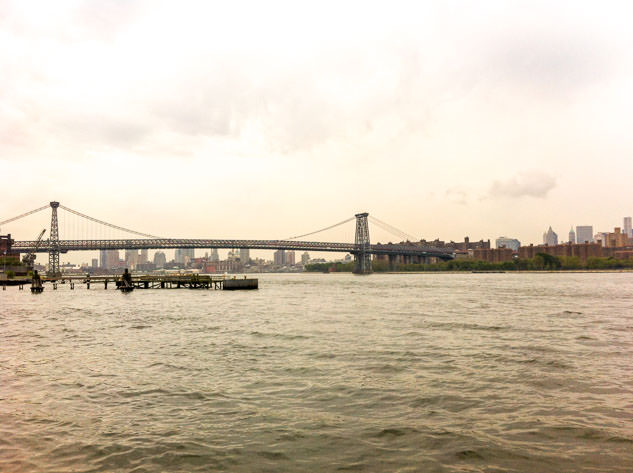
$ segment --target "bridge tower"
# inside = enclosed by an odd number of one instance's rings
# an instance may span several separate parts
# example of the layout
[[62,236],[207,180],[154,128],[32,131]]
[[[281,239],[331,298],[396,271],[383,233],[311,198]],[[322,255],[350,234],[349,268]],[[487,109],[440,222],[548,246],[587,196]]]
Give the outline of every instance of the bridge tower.
[[59,202],[50,202],[50,206],[52,209],[51,225],[49,237],[50,244],[49,259],[49,268],[48,275],[55,277],[61,274],[60,270],[59,259],[60,254],[59,247],[59,237],[58,222],[57,209],[60,205]]
[[370,247],[370,240],[368,222],[368,213],[363,213],[355,214],[356,220],[356,225],[355,242],[356,250],[354,254],[355,261],[354,272],[356,274],[368,274],[372,273]]

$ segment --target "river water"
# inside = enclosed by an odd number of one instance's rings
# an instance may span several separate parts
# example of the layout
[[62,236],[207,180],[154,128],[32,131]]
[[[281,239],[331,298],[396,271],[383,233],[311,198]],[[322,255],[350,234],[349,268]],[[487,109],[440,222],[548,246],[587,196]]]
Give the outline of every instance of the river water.
[[0,472],[195,472],[200,471],[271,472],[363,471],[372,472],[633,472],[633,274],[505,274],[421,274],[354,276],[347,274],[261,275],[259,291],[137,290],[130,294],[94,287],[47,287],[41,296],[12,287],[0,292]]

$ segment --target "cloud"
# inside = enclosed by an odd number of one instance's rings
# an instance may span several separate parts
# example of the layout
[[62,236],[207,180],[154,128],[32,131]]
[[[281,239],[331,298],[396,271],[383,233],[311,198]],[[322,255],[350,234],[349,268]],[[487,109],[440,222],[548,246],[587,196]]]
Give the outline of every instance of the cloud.
[[451,188],[445,191],[445,199],[449,202],[456,204],[463,205],[467,205],[468,192],[461,188]]
[[557,186],[556,178],[541,171],[527,171],[517,173],[516,175],[506,180],[495,180],[492,184],[489,190],[488,197],[493,198],[517,198],[526,197],[545,198],[550,191]]

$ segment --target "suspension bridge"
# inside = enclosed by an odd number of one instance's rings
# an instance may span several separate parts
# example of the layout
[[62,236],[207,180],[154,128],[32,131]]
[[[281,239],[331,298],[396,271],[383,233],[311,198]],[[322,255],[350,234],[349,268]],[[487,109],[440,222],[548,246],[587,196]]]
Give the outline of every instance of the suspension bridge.
[[[278,240],[216,239],[196,239],[166,238],[136,231],[100,220],[64,206],[54,200],[46,205],[6,220],[0,221],[0,227],[4,226],[51,208],[50,230],[46,240],[17,240],[9,238],[5,253],[49,253],[49,275],[55,276],[60,274],[59,258],[61,253],[72,251],[105,250],[174,249],[198,248],[288,250],[326,252],[343,252],[352,254],[355,262],[354,273],[367,274],[371,272],[371,255],[386,255],[390,262],[399,257],[406,262],[428,263],[433,257],[445,260],[453,259],[455,255],[451,249],[437,248],[411,243],[416,238],[366,213],[359,213],[354,216],[330,226],[305,234]],[[96,238],[60,239],[60,221],[58,217],[59,208],[70,215],[78,217],[84,226],[91,225],[104,237]],[[308,241],[302,239],[343,225],[356,220],[355,239],[354,243]],[[369,221],[374,225],[400,238],[407,243],[391,244],[370,244]],[[113,232],[133,235],[137,238],[107,238]]]

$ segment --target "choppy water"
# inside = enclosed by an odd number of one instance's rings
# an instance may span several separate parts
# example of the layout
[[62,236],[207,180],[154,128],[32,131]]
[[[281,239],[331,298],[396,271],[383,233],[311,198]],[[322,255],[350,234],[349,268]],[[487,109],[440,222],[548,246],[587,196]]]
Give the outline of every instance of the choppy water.
[[58,292],[49,287],[39,296],[12,287],[0,292],[0,471],[19,472],[373,471],[546,472],[633,471],[633,274],[446,274],[353,276],[349,275],[262,275],[258,292],[147,290],[125,295],[113,290],[62,287]]

